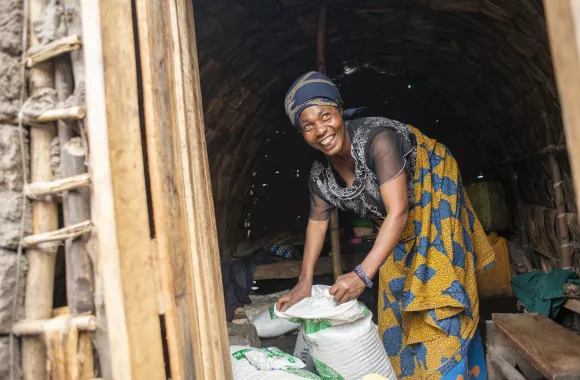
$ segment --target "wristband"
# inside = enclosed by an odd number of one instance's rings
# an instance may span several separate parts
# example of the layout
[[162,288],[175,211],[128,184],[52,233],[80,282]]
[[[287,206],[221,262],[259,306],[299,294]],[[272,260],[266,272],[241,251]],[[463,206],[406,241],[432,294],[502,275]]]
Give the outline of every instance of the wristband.
[[354,271],[361,279],[367,288],[372,288],[373,284],[373,283],[366,273],[365,272],[361,267],[362,266],[358,265],[354,268]]

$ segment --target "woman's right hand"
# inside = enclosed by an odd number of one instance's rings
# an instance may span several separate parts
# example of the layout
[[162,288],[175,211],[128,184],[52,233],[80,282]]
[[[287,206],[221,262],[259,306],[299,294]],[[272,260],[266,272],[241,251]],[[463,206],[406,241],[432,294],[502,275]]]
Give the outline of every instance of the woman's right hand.
[[311,296],[312,284],[312,280],[299,280],[296,286],[288,293],[279,299],[276,305],[276,310],[281,312],[285,312],[289,308],[303,299]]

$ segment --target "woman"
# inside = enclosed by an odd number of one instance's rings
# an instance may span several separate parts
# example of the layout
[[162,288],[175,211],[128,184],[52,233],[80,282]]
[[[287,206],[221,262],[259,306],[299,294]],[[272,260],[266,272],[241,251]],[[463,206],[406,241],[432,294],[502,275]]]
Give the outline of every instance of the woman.
[[399,377],[461,379],[486,377],[481,339],[477,331],[479,307],[475,274],[492,266],[494,262],[494,253],[464,191],[456,162],[446,147],[427,137],[415,128],[393,120],[379,117],[355,118],[352,110],[344,111],[340,94],[329,78],[316,72],[310,72],[298,78],[288,91],[285,101],[286,111],[292,123],[302,134],[307,143],[325,154],[327,163],[313,163],[309,181],[311,204],[301,276],[292,291],[278,301],[277,308],[283,311],[310,295],[314,266],[322,248],[331,212],[336,207],[356,213],[360,217],[377,219],[380,229],[372,249],[356,269],[338,278],[330,290],[337,302],[345,302],[356,298],[379,277],[379,331],[386,350]]

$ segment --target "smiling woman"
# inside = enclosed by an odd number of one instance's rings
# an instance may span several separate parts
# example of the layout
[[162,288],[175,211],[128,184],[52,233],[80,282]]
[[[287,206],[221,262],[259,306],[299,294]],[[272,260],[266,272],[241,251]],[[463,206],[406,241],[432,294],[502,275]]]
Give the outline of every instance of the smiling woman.
[[378,273],[381,296],[378,313],[379,331],[398,376],[458,378],[468,376],[469,370],[476,367],[485,370],[482,347],[477,329],[479,306],[475,274],[492,267],[495,255],[464,191],[456,161],[445,146],[427,137],[411,126],[383,117],[356,117],[357,110],[343,110],[342,98],[330,78],[310,71],[297,79],[286,95],[285,106],[289,118],[308,144],[326,155],[326,163],[313,162],[309,180],[311,206],[301,274],[296,288],[278,301],[277,309],[284,311],[311,294],[314,266],[320,254],[331,211],[336,208],[356,213],[359,217],[376,219],[380,229],[372,249],[354,271],[339,277],[330,291],[336,302],[342,303],[359,297],[366,287],[372,287],[374,278]]

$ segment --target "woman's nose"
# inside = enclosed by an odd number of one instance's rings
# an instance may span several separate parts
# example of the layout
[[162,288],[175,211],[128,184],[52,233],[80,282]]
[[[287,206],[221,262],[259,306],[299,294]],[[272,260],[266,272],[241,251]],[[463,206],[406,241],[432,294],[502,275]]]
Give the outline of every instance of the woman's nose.
[[318,136],[322,136],[325,134],[326,130],[326,126],[322,122],[321,124],[320,122],[316,124],[316,129],[315,129],[317,137]]

